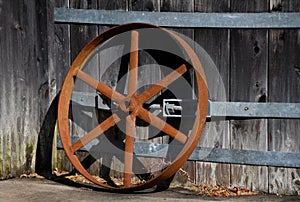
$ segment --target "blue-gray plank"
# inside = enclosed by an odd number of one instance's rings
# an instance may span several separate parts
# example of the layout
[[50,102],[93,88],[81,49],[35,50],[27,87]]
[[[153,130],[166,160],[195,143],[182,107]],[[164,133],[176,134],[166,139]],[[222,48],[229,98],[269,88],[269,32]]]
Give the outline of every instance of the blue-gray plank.
[[199,28],[203,27],[210,28],[300,28],[300,13],[197,13],[175,12],[153,12],[129,11],[131,12],[111,10],[113,11],[104,10],[82,9],[55,8],[54,15],[54,21],[58,23],[77,23],[90,24],[115,25],[136,22],[140,22],[149,23],[165,27],[190,27]]
[[288,119],[295,118],[300,118],[300,103],[269,103],[247,102],[215,102],[209,101],[209,106],[208,117],[233,117],[256,118],[290,118]]
[[[194,161],[212,162],[219,163],[227,163],[236,164],[251,165],[268,166],[283,167],[296,168],[300,168],[300,153],[292,152],[283,152],[263,151],[245,150],[233,149],[213,148],[197,147],[193,152],[189,158],[189,160]],[[164,158],[167,156],[168,145],[164,144],[141,142],[135,142],[134,147],[134,151],[137,156],[145,157]],[[62,149],[62,144],[60,139],[58,136],[57,141],[57,148]],[[171,146],[174,151],[180,149],[175,146]],[[76,142],[79,138],[73,138],[71,142]],[[87,148],[83,147],[80,151],[87,151]],[[106,152],[99,148],[99,152]],[[95,152],[95,149],[92,150]]]

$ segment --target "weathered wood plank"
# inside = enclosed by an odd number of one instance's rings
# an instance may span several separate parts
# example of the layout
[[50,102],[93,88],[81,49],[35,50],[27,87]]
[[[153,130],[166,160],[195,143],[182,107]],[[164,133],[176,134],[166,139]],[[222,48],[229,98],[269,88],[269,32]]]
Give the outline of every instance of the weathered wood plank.
[[[102,51],[99,57],[100,61],[100,72],[99,79],[107,85],[123,93],[124,93],[125,87],[124,85],[117,85],[119,80],[127,70],[121,72],[121,69],[126,69],[128,66],[128,60],[121,57],[125,52],[129,50],[129,45],[130,43],[129,40],[126,47],[113,47],[113,49]],[[117,158],[109,154],[105,154],[100,160],[103,166],[100,166],[100,175],[107,176],[109,171],[105,166],[109,167],[111,168],[110,172],[110,176],[122,178],[124,176],[120,176],[120,171],[124,169],[124,164]],[[128,10],[128,1],[126,0],[115,1],[105,0],[99,0],[99,9],[104,10]],[[109,134],[108,140],[119,143],[122,142],[124,135],[122,130],[121,132],[116,125],[105,134]],[[99,33],[100,33],[110,28],[112,26],[99,26]],[[109,114],[101,113],[100,116],[103,120],[110,115]],[[122,81],[127,80],[123,78]]]
[[[160,5],[159,12],[187,12],[194,13],[194,0],[189,1],[175,0],[160,0]],[[178,87],[178,83],[175,82],[174,85],[169,86],[169,88],[176,97],[180,98],[184,98],[191,99],[193,96],[193,89],[187,89],[183,90]],[[183,119],[179,120],[175,118],[171,118],[170,123],[181,130],[184,134],[188,134],[191,128],[191,124],[192,124],[191,120],[187,120]],[[182,169],[186,171],[192,182],[195,182],[195,162],[187,162],[183,165]],[[186,28],[168,28],[174,31],[182,35],[183,35],[192,40],[194,39],[194,30]],[[186,182],[186,177],[182,178],[181,173],[177,172],[174,179],[174,182],[178,182],[182,184]],[[169,137],[164,137],[163,143],[169,143]],[[189,73],[193,76],[195,74],[192,72]],[[167,60],[170,60],[168,57]],[[194,45],[190,44],[192,46]],[[193,82],[192,81],[187,82]]]
[[[279,30],[270,30],[269,39],[269,77],[270,79],[268,83],[269,87],[269,100],[273,102],[275,101],[280,102],[300,102],[300,73],[300,60],[299,56],[300,52],[300,33],[299,29],[285,30],[281,29]],[[268,138],[269,142],[269,149],[272,151],[281,151],[300,152],[300,135],[299,137],[300,124],[299,120],[282,120],[269,120],[269,134]],[[295,194],[297,190],[293,180],[300,177],[300,169],[287,169],[271,167],[269,169],[269,192],[279,194]],[[299,12],[300,2],[291,0],[286,1],[276,0],[270,0],[270,8],[272,11],[283,12]]]
[[24,173],[34,172],[35,159],[38,134],[42,120],[51,98],[52,91],[49,81],[53,78],[49,70],[52,66],[48,57],[53,55],[49,52],[50,48],[46,45],[52,42],[52,38],[49,36],[47,31],[50,31],[49,22],[53,20],[46,10],[51,11],[51,6],[45,1],[39,1],[38,3],[34,1],[28,2],[19,0],[0,2],[0,13],[1,17],[0,22],[0,59],[1,63],[0,84],[1,88],[0,105],[1,113],[0,122],[1,126],[0,133],[0,178],[14,177]]
[[225,12],[229,12],[230,10],[230,1],[226,0],[199,0],[195,1],[195,12],[207,12],[211,13],[215,12],[219,13]]
[[[161,72],[160,68],[156,65],[157,61],[149,54],[149,52],[143,50],[139,54],[139,66],[138,83],[138,87],[141,89],[137,92],[139,93],[148,88],[153,84],[157,82],[161,79]],[[158,11],[160,8],[159,2],[158,0],[154,0],[140,1],[129,0],[129,11]],[[156,135],[157,131],[156,129],[150,128],[151,126],[149,127],[139,127],[137,131],[137,135],[138,139],[146,139],[150,137],[148,136],[152,136]],[[141,33],[140,35],[140,46],[143,46],[143,42],[147,40]],[[152,141],[158,143],[162,143],[162,138],[156,138]]]
[[155,12],[160,11],[160,0],[149,0],[143,1],[129,0],[129,11],[146,11]]
[[99,9],[103,10],[101,9],[108,10],[128,10],[128,0],[120,0],[116,1],[104,0],[98,0],[99,8]]
[[[247,101],[266,102],[267,88],[267,77],[268,57],[267,49],[268,43],[267,39],[268,31],[266,30],[231,30],[231,62],[230,85],[230,101]],[[235,120],[230,122],[231,138],[231,148],[238,149],[267,150],[267,129],[266,120],[258,119],[253,120]],[[243,166],[231,165],[231,184],[235,186],[241,186],[246,187],[252,190],[268,191],[268,171],[266,167]],[[268,1],[254,1],[250,0],[242,1],[235,0],[231,2],[231,12],[264,12],[268,11]]]
[[54,35],[53,14],[53,1],[38,1],[36,5],[37,13],[40,14],[36,16],[37,23],[36,28],[37,26],[36,34],[37,32],[37,54],[36,58],[38,66],[32,71],[37,71],[42,79],[32,77],[31,82],[39,79],[41,83],[38,91],[40,111],[39,115],[41,120],[39,124],[40,129],[38,136],[38,143],[36,153],[37,153],[36,160],[36,171],[38,172],[42,170],[47,169],[48,172],[51,171],[51,157],[52,143],[53,133],[49,133],[51,130],[51,125],[46,122],[48,115],[50,104],[55,97],[56,93],[56,73],[54,67],[55,67],[54,52]]
[[[86,25],[71,25],[70,30],[70,41],[71,59],[72,63],[76,57],[81,50],[94,38],[99,34],[98,27],[97,25],[88,26]],[[97,126],[97,119],[96,114],[92,111],[87,111],[78,107],[72,106],[72,112],[73,118],[71,136],[81,136],[87,133]],[[99,59],[97,55],[85,65],[84,70],[87,73],[98,79],[100,75],[99,64]],[[82,1],[76,0],[70,0],[70,8],[94,9],[98,9],[98,1],[90,1],[86,0]],[[86,84],[78,79],[76,79],[74,87],[74,91],[89,92],[95,92],[95,90],[91,88]],[[89,169],[93,174],[98,173],[99,165],[94,165],[89,167]],[[78,153],[77,155],[80,160],[87,158],[88,154]],[[98,162],[94,163],[97,164]]]
[[[70,65],[84,46],[98,34],[98,26],[95,25],[93,26],[75,25],[57,26],[56,24],[56,38],[57,42],[56,44],[58,56],[56,57],[60,65],[65,66],[65,71],[63,68],[59,71],[57,71],[57,75],[60,87],[66,73],[66,70],[68,70]],[[74,107],[73,108],[72,114],[75,120],[74,124],[70,122],[71,126],[72,135],[83,135],[84,131],[83,132],[81,128],[83,123],[85,128],[90,128],[86,131],[92,130],[94,122],[90,122],[84,119],[88,117],[80,118],[82,114],[78,108]],[[65,1],[61,2],[56,6],[75,8],[94,9],[98,8],[98,1],[79,1],[75,0],[69,1]],[[57,166],[64,170],[72,170],[72,166],[69,161],[64,152],[58,150],[57,157]],[[86,91],[95,92],[82,82],[79,81],[75,83],[74,91]],[[94,60],[90,66],[86,68],[88,73],[98,78],[99,77],[99,73],[97,68],[91,68],[92,66],[98,64]],[[79,158],[83,159],[88,155],[86,154],[79,154]],[[84,121],[79,121],[81,118]]]
[[[54,28],[55,30],[55,42],[54,47],[55,51],[56,69],[57,92],[58,93],[63,83],[66,74],[71,64],[70,37],[70,25],[66,24],[67,25],[55,24]],[[54,151],[52,160],[53,164],[52,166],[53,170],[56,167],[65,170],[72,170],[72,167],[64,151],[63,151],[57,150],[59,151]],[[55,7],[69,8],[70,7],[69,2],[69,0],[64,0],[62,1],[55,1]],[[54,135],[54,139],[55,137],[56,136],[60,134],[56,133],[56,135],[53,129]],[[59,106],[53,106],[57,108]],[[59,104],[57,102],[55,105]],[[57,114],[57,110],[55,110],[56,112]]]
[[[225,29],[195,29],[195,40],[207,53],[211,58],[215,65],[211,65],[209,61],[204,54],[198,56],[204,61],[202,61],[206,74],[209,91],[209,99],[215,101],[226,101],[229,94],[228,92],[229,86],[229,52],[230,52],[229,30]],[[197,184],[203,184],[222,185],[226,186],[230,185],[230,165],[228,164],[207,163],[203,162],[197,162],[196,171],[196,176]],[[205,146],[221,148],[230,148],[229,121],[214,121],[212,122],[207,122],[199,144],[199,146]],[[226,0],[218,1],[212,1],[203,0],[199,1],[195,1],[195,12],[229,12],[229,5],[230,1]]]
[[[201,44],[213,59],[218,68],[226,87],[230,86],[230,101],[253,101],[266,102],[268,93],[271,96],[267,101],[286,102],[298,102],[299,82],[299,46],[299,30],[271,30],[269,36],[267,30],[231,30],[231,37],[228,30],[205,29],[195,31],[195,40]],[[233,134],[229,137],[227,122],[224,130],[221,134],[220,140],[216,141],[209,139],[203,141],[217,147],[228,148],[230,138],[232,139],[231,148],[260,150],[285,151],[299,151],[299,139],[296,133],[299,129],[299,120],[270,120],[268,126],[266,120],[256,120],[244,121],[239,120],[231,122],[230,130]],[[299,177],[299,169],[268,168],[262,167],[232,165],[231,174],[231,181],[228,172],[229,166],[227,165],[197,163],[196,179],[207,180],[203,183],[220,183],[244,186],[255,190],[268,191],[275,193],[293,193],[294,188],[291,180]],[[187,1],[165,1],[161,0],[145,1],[108,1],[99,1],[99,8],[104,9],[142,10],[157,11],[184,11],[180,8],[191,8],[195,5],[195,11],[204,12],[226,12],[230,10],[228,0],[216,1],[203,0],[192,3]],[[292,1],[268,1],[237,1],[231,1],[231,10],[235,12],[267,12],[270,7],[273,11],[294,12],[299,8],[298,2]],[[14,139],[9,136],[0,137],[0,162],[4,151],[17,151],[16,144],[5,147],[6,143]],[[1,98],[0,109],[8,114],[5,106],[16,107],[8,101],[16,97],[9,97],[11,93],[6,91],[7,99]],[[3,89],[10,88],[17,78],[13,78],[13,82],[1,82]],[[217,124],[209,134],[220,134],[221,127]],[[9,70],[0,70],[1,79],[4,74],[13,73]],[[217,100],[221,96],[217,93],[211,93],[212,98]],[[0,166],[0,177],[3,170],[11,170],[12,168]],[[0,29],[0,47],[4,43],[1,39],[4,29]],[[193,36],[193,31],[184,30],[185,34]],[[6,123],[0,112],[1,125]],[[27,123],[20,118],[19,122],[22,126]],[[47,90],[46,84],[42,89],[40,95]],[[74,49],[80,50],[79,45],[74,45]],[[267,125],[269,129],[269,135],[267,143]],[[99,27],[100,32],[108,27]],[[233,64],[229,73],[229,63]],[[26,107],[32,103],[28,103],[21,105]],[[228,48],[230,39],[232,47]],[[24,95],[18,91],[17,96]],[[268,35],[270,45],[268,49]],[[86,45],[87,40],[81,44]],[[269,64],[270,69],[266,71]],[[231,75],[230,85],[228,83]],[[227,87],[225,94],[229,91]],[[27,129],[22,127],[21,131]],[[194,166],[189,167],[193,170]],[[286,82],[286,78],[290,79]]]
[[[54,46],[55,52],[54,50],[55,55],[56,65],[56,81],[58,88],[60,88],[63,82],[65,76],[69,68],[71,63],[70,58],[70,25],[66,24],[56,24],[54,25],[55,33],[55,41]],[[62,1],[55,1],[55,7],[58,7],[69,8],[69,2],[68,0],[64,0]]]
[[[5,56],[4,58],[5,52],[3,51],[5,46],[5,41],[3,40],[5,35],[4,28],[7,16],[3,11],[7,7],[5,6],[2,1],[0,4],[0,61],[5,61]],[[1,83],[0,81],[1,96],[0,101],[1,99],[0,106],[0,112],[1,110],[0,117],[0,123],[2,127],[4,125],[4,121],[3,114],[4,116],[5,105],[4,101],[7,100],[2,98],[4,94],[2,89],[5,89],[4,86],[5,68],[3,68],[4,66],[0,68],[0,75]],[[2,179],[4,178],[3,173],[3,164],[4,166],[3,159],[3,132],[4,131],[0,130],[0,179]],[[3,65],[6,63],[1,62],[1,65]]]
[[[57,91],[58,93],[62,85],[63,81],[68,69],[69,69],[71,63],[70,58],[70,25],[65,25],[55,24],[55,42],[54,46],[55,50],[55,58],[57,66],[56,73],[57,85],[58,89]],[[56,151],[54,150],[52,159],[53,165],[52,163],[52,168],[58,168],[66,170],[72,170],[72,167],[64,151],[59,151],[61,150]],[[55,1],[55,7],[69,8],[69,2],[68,0],[65,0],[61,1]],[[54,139],[59,134],[55,132],[59,132],[54,130]],[[55,145],[55,141],[53,145],[54,147]],[[56,108],[58,107],[57,105]]]
[[[1,28],[0,33],[0,57],[2,67],[0,71],[1,71],[1,99],[0,106],[1,112],[0,119],[1,123],[0,138],[0,179],[3,179],[9,177],[9,173],[7,173],[7,168],[10,164],[10,159],[6,160],[6,152],[5,142],[7,135],[8,137],[7,131],[9,127],[5,125],[7,118],[7,113],[8,115],[7,109],[9,109],[8,105],[9,93],[10,89],[7,88],[7,80],[11,78],[11,74],[7,75],[9,70],[7,67],[11,64],[11,60],[8,59],[12,57],[12,49],[7,49],[12,41],[11,37],[9,37],[9,33],[6,31],[11,23],[10,19],[8,17],[8,13],[4,13],[4,11],[11,11],[11,4],[1,4],[0,23]],[[6,52],[2,51],[6,49]]]
[[[117,1],[105,0],[98,0],[99,8],[101,10],[115,10],[128,11],[129,5],[129,0],[121,0]],[[99,33],[103,32],[104,31],[110,27],[112,26],[99,26]]]
[[[89,26],[87,25],[71,25],[70,35],[71,61],[73,61],[83,47],[98,34],[98,29],[96,25]],[[82,1],[74,0],[70,0],[70,8],[94,9],[97,9],[98,3],[97,1],[90,1],[86,0]]]
[[[177,0],[161,0],[160,3],[160,11],[163,12],[190,12],[190,13],[194,12],[194,0],[187,1]],[[193,39],[194,37],[194,33],[193,29],[183,28],[170,28],[170,29],[185,35],[188,37]]]
[[[157,82],[161,79],[161,71],[158,65],[156,64],[157,62],[148,51],[143,50],[139,52],[139,65],[138,70],[139,68],[138,79],[138,87],[140,90],[137,92],[140,93],[148,88],[153,84]],[[152,12],[155,11],[159,11],[160,7],[158,0],[151,0],[141,1],[129,0],[128,9],[130,11],[148,11]],[[138,126],[136,136],[134,141],[146,141],[149,137],[157,135],[159,131],[151,126],[146,127]],[[156,163],[158,163],[158,160],[154,158],[139,158],[145,167],[150,167]],[[139,45],[141,49],[147,40],[144,36],[145,31],[139,34]],[[163,143],[163,138],[161,137],[150,140],[152,142],[159,143]],[[152,100],[158,97],[156,96]]]

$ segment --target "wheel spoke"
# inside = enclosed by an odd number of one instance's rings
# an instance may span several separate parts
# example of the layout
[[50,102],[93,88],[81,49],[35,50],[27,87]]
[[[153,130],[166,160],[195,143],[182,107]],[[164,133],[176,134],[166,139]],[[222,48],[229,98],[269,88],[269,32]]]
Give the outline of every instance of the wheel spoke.
[[132,95],[136,95],[137,90],[138,74],[138,37],[138,32],[136,31],[132,31],[131,34],[131,41],[130,60],[129,70],[128,81],[128,96],[131,97]]
[[187,136],[179,131],[169,124],[162,120],[158,117],[143,108],[139,109],[138,117],[155,127],[160,130],[172,137],[178,141],[184,144],[186,142],[187,138]]
[[183,64],[174,71],[172,72],[152,86],[137,97],[140,103],[144,103],[151,99],[152,97],[156,95],[162,90],[176,80],[183,74],[187,71],[187,69],[185,65]]
[[125,98],[123,95],[101,82],[91,76],[80,70],[79,69],[76,76],[84,82],[99,92],[113,101],[120,102]]
[[77,141],[71,146],[71,149],[73,153],[77,151],[85,145],[92,141],[92,140],[96,138],[102,134],[121,120],[120,119],[116,114],[114,114],[112,115],[100,124],[95,128],[81,138]]
[[124,166],[124,179],[123,183],[125,188],[131,186],[131,178],[132,174],[133,158],[134,143],[135,127],[135,122],[136,118],[134,115],[130,115],[126,117],[126,132],[125,147]]

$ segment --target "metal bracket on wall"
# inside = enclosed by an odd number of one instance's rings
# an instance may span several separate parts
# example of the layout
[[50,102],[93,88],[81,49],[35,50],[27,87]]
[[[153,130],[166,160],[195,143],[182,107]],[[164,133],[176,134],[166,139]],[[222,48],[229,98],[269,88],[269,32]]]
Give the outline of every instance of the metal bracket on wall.
[[198,28],[300,28],[300,13],[256,13],[198,13],[176,12],[153,12],[131,11],[118,11],[114,10],[110,11],[104,10],[82,9],[54,8],[54,21],[57,23],[76,23],[89,24],[112,25],[124,24],[134,22],[141,22],[153,24],[163,27],[191,27]]
[[[269,103],[247,102],[225,102],[209,101],[208,109],[207,118],[210,119],[214,117],[249,118],[278,118],[291,119],[300,118],[300,103]],[[160,109],[163,113],[164,117],[195,117],[195,111],[197,103],[196,100],[168,99],[164,99],[162,105],[158,104],[154,104],[149,107],[151,109]],[[77,92],[73,92],[72,98],[72,102],[77,103],[83,106],[87,107],[91,107],[100,109],[105,110],[109,110],[110,108],[103,100],[101,96],[97,93]]]

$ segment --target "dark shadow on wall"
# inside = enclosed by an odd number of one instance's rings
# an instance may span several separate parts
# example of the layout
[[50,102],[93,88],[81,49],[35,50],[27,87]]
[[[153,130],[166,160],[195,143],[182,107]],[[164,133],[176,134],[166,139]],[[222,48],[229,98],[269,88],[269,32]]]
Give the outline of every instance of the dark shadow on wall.
[[36,165],[35,169],[37,173],[43,176],[47,176],[51,175],[52,171],[52,156],[53,140],[56,122],[57,121],[57,117],[58,103],[60,92],[59,92],[53,100],[47,112],[44,120],[38,137],[38,141],[36,155]]

